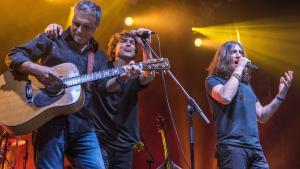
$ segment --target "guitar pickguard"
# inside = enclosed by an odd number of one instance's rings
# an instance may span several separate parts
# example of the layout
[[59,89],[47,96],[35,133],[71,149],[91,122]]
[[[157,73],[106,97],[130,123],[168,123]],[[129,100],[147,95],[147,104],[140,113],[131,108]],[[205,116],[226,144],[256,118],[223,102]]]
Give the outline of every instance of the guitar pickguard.
[[49,96],[45,93],[47,92],[42,91],[38,93],[33,97],[33,104],[37,107],[39,108],[47,106],[52,104],[53,103],[54,103],[59,100],[59,99],[63,97],[64,93],[63,91],[61,94],[60,94],[56,96]]

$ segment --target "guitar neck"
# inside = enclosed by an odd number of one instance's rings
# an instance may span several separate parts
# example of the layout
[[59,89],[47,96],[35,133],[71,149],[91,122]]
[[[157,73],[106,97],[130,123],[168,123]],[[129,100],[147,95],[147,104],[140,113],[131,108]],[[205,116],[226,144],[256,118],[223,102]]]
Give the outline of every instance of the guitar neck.
[[[75,77],[72,77],[63,79],[63,82],[65,86],[65,88],[73,86],[82,84],[93,81],[103,79],[110,77],[116,76],[123,73],[124,71],[125,70],[121,67],[117,67],[115,68],[109,69],[96,72]],[[137,63],[139,64],[134,64],[140,68],[142,67],[141,63]]]

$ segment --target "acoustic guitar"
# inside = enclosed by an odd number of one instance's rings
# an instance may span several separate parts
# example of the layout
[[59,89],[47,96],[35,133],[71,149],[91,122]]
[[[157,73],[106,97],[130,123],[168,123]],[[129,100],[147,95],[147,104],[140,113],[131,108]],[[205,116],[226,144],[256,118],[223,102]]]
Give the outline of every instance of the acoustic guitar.
[[[71,113],[78,112],[82,107],[84,103],[84,91],[80,85],[89,82],[99,80],[119,75],[124,72],[124,68],[120,67],[94,72],[90,74],[80,75],[76,66],[71,63],[63,63],[50,68],[59,75],[61,81],[51,86],[44,87],[37,79],[32,76],[28,76],[25,80],[16,79],[9,71],[4,72],[0,77],[0,125],[12,135],[22,135],[37,129],[48,121],[58,116],[65,115]],[[171,68],[167,58],[159,58],[138,63],[135,65],[144,70],[166,70]]]

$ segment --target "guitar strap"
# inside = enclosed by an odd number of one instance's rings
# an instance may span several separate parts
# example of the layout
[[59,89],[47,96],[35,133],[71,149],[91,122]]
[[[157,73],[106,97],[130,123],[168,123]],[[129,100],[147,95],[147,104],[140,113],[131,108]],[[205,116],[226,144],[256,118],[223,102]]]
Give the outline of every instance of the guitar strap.
[[[94,57],[95,55],[93,51],[91,51],[88,56],[88,61],[87,70],[87,74],[89,74],[93,72],[94,61]],[[89,81],[86,85],[86,89],[90,89],[91,85]]]

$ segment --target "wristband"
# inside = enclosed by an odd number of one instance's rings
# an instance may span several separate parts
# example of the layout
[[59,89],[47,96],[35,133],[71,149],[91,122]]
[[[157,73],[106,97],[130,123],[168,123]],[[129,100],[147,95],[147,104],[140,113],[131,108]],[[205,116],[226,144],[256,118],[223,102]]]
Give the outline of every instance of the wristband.
[[277,94],[276,99],[277,99],[282,102],[283,101],[286,99],[279,97]]
[[240,81],[241,81],[241,76],[236,73],[233,73],[232,76],[234,76],[236,78]]

